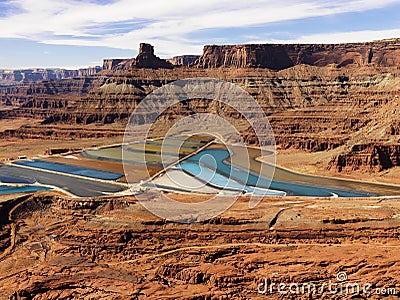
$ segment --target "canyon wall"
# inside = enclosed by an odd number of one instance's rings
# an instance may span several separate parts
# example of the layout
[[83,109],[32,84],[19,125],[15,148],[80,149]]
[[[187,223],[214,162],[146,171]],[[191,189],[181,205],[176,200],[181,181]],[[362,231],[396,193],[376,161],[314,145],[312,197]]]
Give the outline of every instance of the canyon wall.
[[225,45],[221,46],[213,45],[208,45],[204,47],[203,54],[199,59],[196,65],[201,68],[231,67],[236,68],[266,68],[274,70],[279,70],[302,64],[317,66],[326,66],[333,64],[342,67],[350,65],[361,66],[372,64],[377,66],[394,67],[398,66],[400,62],[400,39],[389,40],[364,43],[338,44],[263,44],[237,45]]
[[98,75],[93,76],[79,77],[69,79],[44,81],[22,86],[11,86],[0,88],[0,118],[6,119],[25,118],[37,118],[42,119],[46,118],[60,110],[66,110],[74,104],[76,100],[85,95],[93,89],[102,85],[108,76]]

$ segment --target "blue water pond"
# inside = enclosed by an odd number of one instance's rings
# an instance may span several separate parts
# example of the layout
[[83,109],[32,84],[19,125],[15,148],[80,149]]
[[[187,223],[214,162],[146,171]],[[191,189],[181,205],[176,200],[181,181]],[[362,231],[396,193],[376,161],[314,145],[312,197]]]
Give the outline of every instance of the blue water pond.
[[0,174],[0,182],[5,183],[25,184],[30,184],[34,183],[34,180],[30,180],[28,179],[11,176],[5,175]]
[[96,169],[82,167],[69,165],[58,163],[49,162],[38,160],[24,160],[20,161],[14,162],[14,164],[24,166],[53,171],[70,174],[99,179],[106,180],[115,180],[120,178],[125,174],[113,172],[100,170]]
[[26,192],[33,192],[40,191],[51,190],[51,188],[40,186],[11,186],[1,185],[0,188],[0,194],[10,194]]
[[230,155],[229,151],[222,149],[206,149],[191,157],[179,166],[196,177],[195,173],[199,174],[199,169],[198,164],[203,165],[210,169],[215,170],[219,173],[218,178],[222,175],[235,181],[243,184],[242,187],[245,186],[244,190],[251,192],[252,187],[276,190],[277,191],[284,191],[287,195],[302,196],[329,197],[336,195],[343,197],[367,197],[371,195],[362,191],[349,190],[323,186],[272,180],[258,175],[238,167],[234,167],[225,161]]

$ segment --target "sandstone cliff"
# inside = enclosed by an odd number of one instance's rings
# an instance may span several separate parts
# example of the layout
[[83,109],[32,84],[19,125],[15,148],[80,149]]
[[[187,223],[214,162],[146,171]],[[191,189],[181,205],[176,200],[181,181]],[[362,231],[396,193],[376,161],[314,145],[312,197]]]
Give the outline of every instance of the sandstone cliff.
[[261,68],[267,68],[275,70],[279,70],[291,67],[300,64],[306,64],[316,66],[327,66],[333,63],[339,67],[351,65],[362,66],[373,64],[377,66],[390,66],[395,67],[399,65],[400,61],[400,39],[380,41],[366,43],[338,44],[264,44],[242,45],[225,45],[221,46],[213,45],[208,45],[204,47],[203,55],[198,59],[197,66],[201,68],[229,67],[238,68],[254,67]]
[[168,59],[166,60],[175,66],[189,66],[193,64],[201,56],[197,55],[182,55],[180,56],[175,56],[170,59]]
[[[163,69],[155,70],[136,69],[125,75],[110,77],[100,88],[92,90],[88,95],[76,100],[74,109],[54,111],[49,122],[60,121],[87,124],[98,122],[103,124],[117,122],[126,122],[137,104],[149,93],[162,85],[174,80],[197,76],[219,78],[230,81],[244,88],[256,99],[267,114],[274,130],[276,140],[280,148],[294,148],[310,151],[321,151],[330,150],[346,144],[351,145],[369,140],[395,141],[399,136],[397,131],[399,119],[400,104],[396,95],[400,94],[399,81],[399,71],[388,70],[383,73],[373,67],[366,67],[362,69],[351,68],[341,69],[325,67],[298,66],[275,73],[264,69],[239,69],[234,72],[228,69],[205,69],[185,68],[170,70]],[[217,110],[238,125],[241,121],[234,111],[199,101],[195,104],[183,104],[165,113],[164,127],[183,115],[188,115],[194,112],[209,112]],[[252,137],[248,135],[248,141],[256,142]]]
[[386,145],[373,143],[369,144],[354,145],[349,152],[333,157],[328,167],[330,169],[336,169],[340,172],[349,172],[361,169],[368,171],[380,171],[391,168],[395,166],[400,166],[400,144]]
[[133,60],[134,59],[104,59],[103,61],[103,65],[102,70],[110,71],[112,70],[116,71],[117,70],[123,70],[121,71],[127,70],[131,67]]

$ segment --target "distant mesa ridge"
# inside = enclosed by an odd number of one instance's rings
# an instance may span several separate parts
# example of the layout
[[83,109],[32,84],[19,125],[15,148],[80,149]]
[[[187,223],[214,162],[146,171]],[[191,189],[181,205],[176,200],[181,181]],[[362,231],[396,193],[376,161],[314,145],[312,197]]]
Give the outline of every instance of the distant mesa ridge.
[[380,66],[397,66],[400,62],[400,39],[386,40],[362,43],[330,44],[261,44],[227,45],[220,46],[214,45],[208,45],[204,47],[203,53],[195,65],[201,68],[215,68],[222,67],[245,68],[266,68],[274,70],[280,70],[301,64],[305,64],[315,66],[327,66],[332,64],[341,67],[350,65],[361,66],[372,64]]
[[333,65],[337,67],[374,65],[379,66],[390,67],[399,65],[400,61],[400,39],[391,39],[378,41],[361,43],[327,44],[253,44],[231,45],[205,45],[201,56],[195,55],[184,55],[178,56],[165,60],[154,55],[154,49],[152,45],[144,43],[140,44],[138,57],[129,59],[105,59],[103,65],[103,70],[128,70],[132,68],[170,68],[182,66],[190,66],[200,68],[265,68],[273,70],[280,70],[303,64],[315,66],[324,66]]
[[122,58],[104,59],[102,68],[97,66],[78,70],[48,69],[0,70],[0,84],[23,84],[48,80],[70,79],[74,77],[95,75],[102,70],[109,71],[124,71],[137,68],[150,68],[154,69],[161,68],[171,68],[184,66],[189,67],[204,68],[264,68],[274,70],[280,70],[303,64],[315,66],[326,66],[333,65],[337,67],[372,65],[386,67],[400,66],[400,39],[389,39],[363,43],[327,44],[253,44],[231,45],[205,45],[201,56],[197,55],[183,55],[164,60],[156,56],[152,45],[145,43],[139,44],[139,53],[136,58]]
[[84,77],[94,75],[101,71],[101,66],[96,66],[94,67],[84,68],[76,70],[69,70],[57,68],[39,68],[31,69],[9,70],[0,70],[0,84],[24,84],[43,81],[52,80],[68,79],[76,77]]

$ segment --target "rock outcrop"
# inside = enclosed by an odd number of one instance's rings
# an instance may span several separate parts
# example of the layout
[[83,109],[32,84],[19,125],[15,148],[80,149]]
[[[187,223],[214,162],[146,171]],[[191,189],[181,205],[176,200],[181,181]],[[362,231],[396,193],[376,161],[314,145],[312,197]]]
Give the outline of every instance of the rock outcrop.
[[180,56],[175,56],[166,60],[175,66],[189,66],[195,63],[196,60],[201,56],[197,55],[182,55]]
[[103,62],[103,71],[124,71],[128,70],[132,68],[147,68],[151,69],[164,68],[172,68],[173,64],[166,60],[162,59],[158,57],[154,54],[154,48],[152,45],[144,43],[140,43],[139,48],[139,52],[136,58],[122,59],[105,59]]
[[154,48],[152,45],[144,43],[140,43],[139,48],[139,52],[137,56],[133,62],[132,65],[133,68],[149,68],[153,69],[162,68],[173,68],[172,64],[167,61],[156,56],[155,56],[154,52]]
[[274,70],[279,70],[295,66],[301,64],[306,64],[316,66],[327,66],[333,64],[338,67],[342,67],[350,65],[363,66],[372,64],[377,66],[394,67],[398,66],[400,62],[400,39],[389,40],[366,43],[332,44],[270,44],[236,45],[225,45],[221,46],[213,45],[208,45],[204,47],[203,55],[198,59],[197,66],[201,68],[231,67],[236,68],[266,68]]
[[103,65],[102,70],[109,71],[124,71],[128,70],[131,66],[133,61],[133,59],[104,59],[103,61]]
[[363,170],[371,172],[380,171],[391,168],[395,166],[400,166],[400,144],[388,145],[381,145],[373,143],[374,144],[368,144],[354,145],[349,152],[333,157],[328,167],[330,169],[335,169],[340,172],[351,172],[357,170]]

